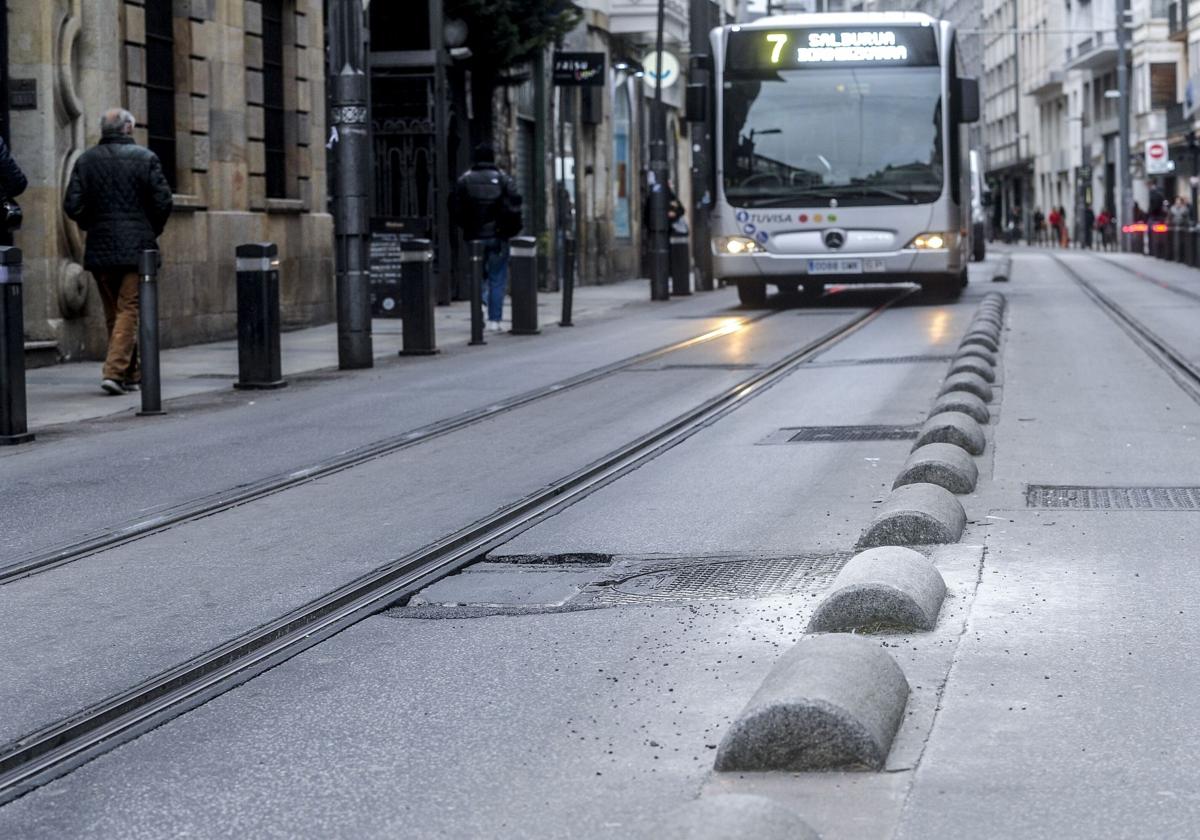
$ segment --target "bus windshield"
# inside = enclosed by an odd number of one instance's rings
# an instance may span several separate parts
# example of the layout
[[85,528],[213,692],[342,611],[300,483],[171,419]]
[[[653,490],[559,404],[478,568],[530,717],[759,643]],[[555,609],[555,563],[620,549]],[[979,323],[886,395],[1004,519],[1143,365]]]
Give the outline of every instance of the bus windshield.
[[727,200],[735,206],[826,206],[833,199],[840,206],[931,203],[941,195],[943,182],[941,71],[935,67],[833,67],[817,69],[781,69],[768,74],[732,74],[723,85],[724,190]]

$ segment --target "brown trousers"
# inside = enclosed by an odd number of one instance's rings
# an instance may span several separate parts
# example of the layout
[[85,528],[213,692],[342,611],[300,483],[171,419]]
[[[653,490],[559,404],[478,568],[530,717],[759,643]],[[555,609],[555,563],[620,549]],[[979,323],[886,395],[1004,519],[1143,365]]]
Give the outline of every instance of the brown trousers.
[[136,348],[139,313],[139,278],[135,271],[119,270],[96,273],[96,278],[104,308],[108,335],[108,350],[101,377],[119,382],[140,382],[140,376]]

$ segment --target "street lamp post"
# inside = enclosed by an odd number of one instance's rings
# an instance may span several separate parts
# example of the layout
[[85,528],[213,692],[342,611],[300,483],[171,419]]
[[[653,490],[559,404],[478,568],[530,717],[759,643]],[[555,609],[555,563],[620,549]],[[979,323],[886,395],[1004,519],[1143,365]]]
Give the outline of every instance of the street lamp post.
[[669,300],[670,296],[668,283],[669,269],[668,191],[667,183],[668,165],[666,153],[666,117],[662,101],[665,0],[658,0],[657,11],[655,86],[651,123],[650,146],[650,168],[654,181],[650,189],[648,205],[649,223],[651,235],[651,300]]
[[331,106],[334,179],[333,209],[336,251],[336,287],[339,369],[365,368],[373,366],[368,255],[368,191],[370,182],[367,85],[363,31],[364,0],[331,0],[330,27]]
[[[1125,14],[1126,0],[1115,0],[1116,20],[1116,37],[1118,50],[1117,63],[1117,81],[1119,101],[1118,174],[1121,184],[1117,223],[1118,232],[1122,231],[1124,226],[1132,222],[1133,199],[1132,194],[1130,148],[1130,113]],[[1118,236],[1118,242],[1124,245],[1124,236]]]

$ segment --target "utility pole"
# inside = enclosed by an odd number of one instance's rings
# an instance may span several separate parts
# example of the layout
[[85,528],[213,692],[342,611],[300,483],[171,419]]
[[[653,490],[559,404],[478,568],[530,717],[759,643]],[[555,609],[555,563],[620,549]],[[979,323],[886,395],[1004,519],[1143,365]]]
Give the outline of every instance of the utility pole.
[[655,87],[651,120],[650,145],[650,169],[655,182],[650,189],[648,205],[649,223],[651,234],[651,300],[669,300],[670,296],[668,283],[669,273],[668,189],[667,185],[668,165],[666,153],[666,117],[662,101],[662,82],[664,38],[664,0],[658,0],[657,13]]
[[[692,253],[696,271],[696,291],[711,290],[713,286],[709,215],[712,199],[713,120],[711,113],[706,121],[691,123],[689,134],[693,146],[692,161],[692,215],[691,219]],[[709,86],[712,63],[709,35],[715,24],[716,8],[711,0],[690,0],[689,37],[692,61],[689,73],[689,83]]]
[[331,0],[329,41],[330,47],[332,142],[334,146],[334,197],[333,206],[336,252],[336,286],[339,369],[369,368],[373,365],[368,254],[369,233],[368,212],[370,174],[368,124],[368,80],[365,70],[364,22],[365,4],[362,0]]
[[[1133,199],[1131,173],[1130,145],[1131,139],[1130,122],[1129,81],[1128,75],[1125,8],[1125,0],[1115,0],[1116,20],[1116,37],[1118,50],[1117,63],[1117,76],[1119,121],[1118,156],[1118,175],[1121,184],[1117,223],[1117,230],[1121,231],[1123,227],[1133,221]],[[1118,237],[1118,242],[1124,244],[1124,237]]]

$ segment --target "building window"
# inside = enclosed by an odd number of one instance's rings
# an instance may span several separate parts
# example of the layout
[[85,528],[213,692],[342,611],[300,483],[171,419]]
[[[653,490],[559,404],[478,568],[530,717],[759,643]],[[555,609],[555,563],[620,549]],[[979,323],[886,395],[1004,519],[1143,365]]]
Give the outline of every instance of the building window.
[[177,185],[177,148],[175,118],[174,29],[173,0],[146,0],[145,8],[146,114],[148,146],[160,159],[164,173],[173,191]]
[[285,135],[284,58],[284,22],[285,0],[262,0],[263,83],[264,131],[266,196],[270,198],[287,198],[287,152]]

